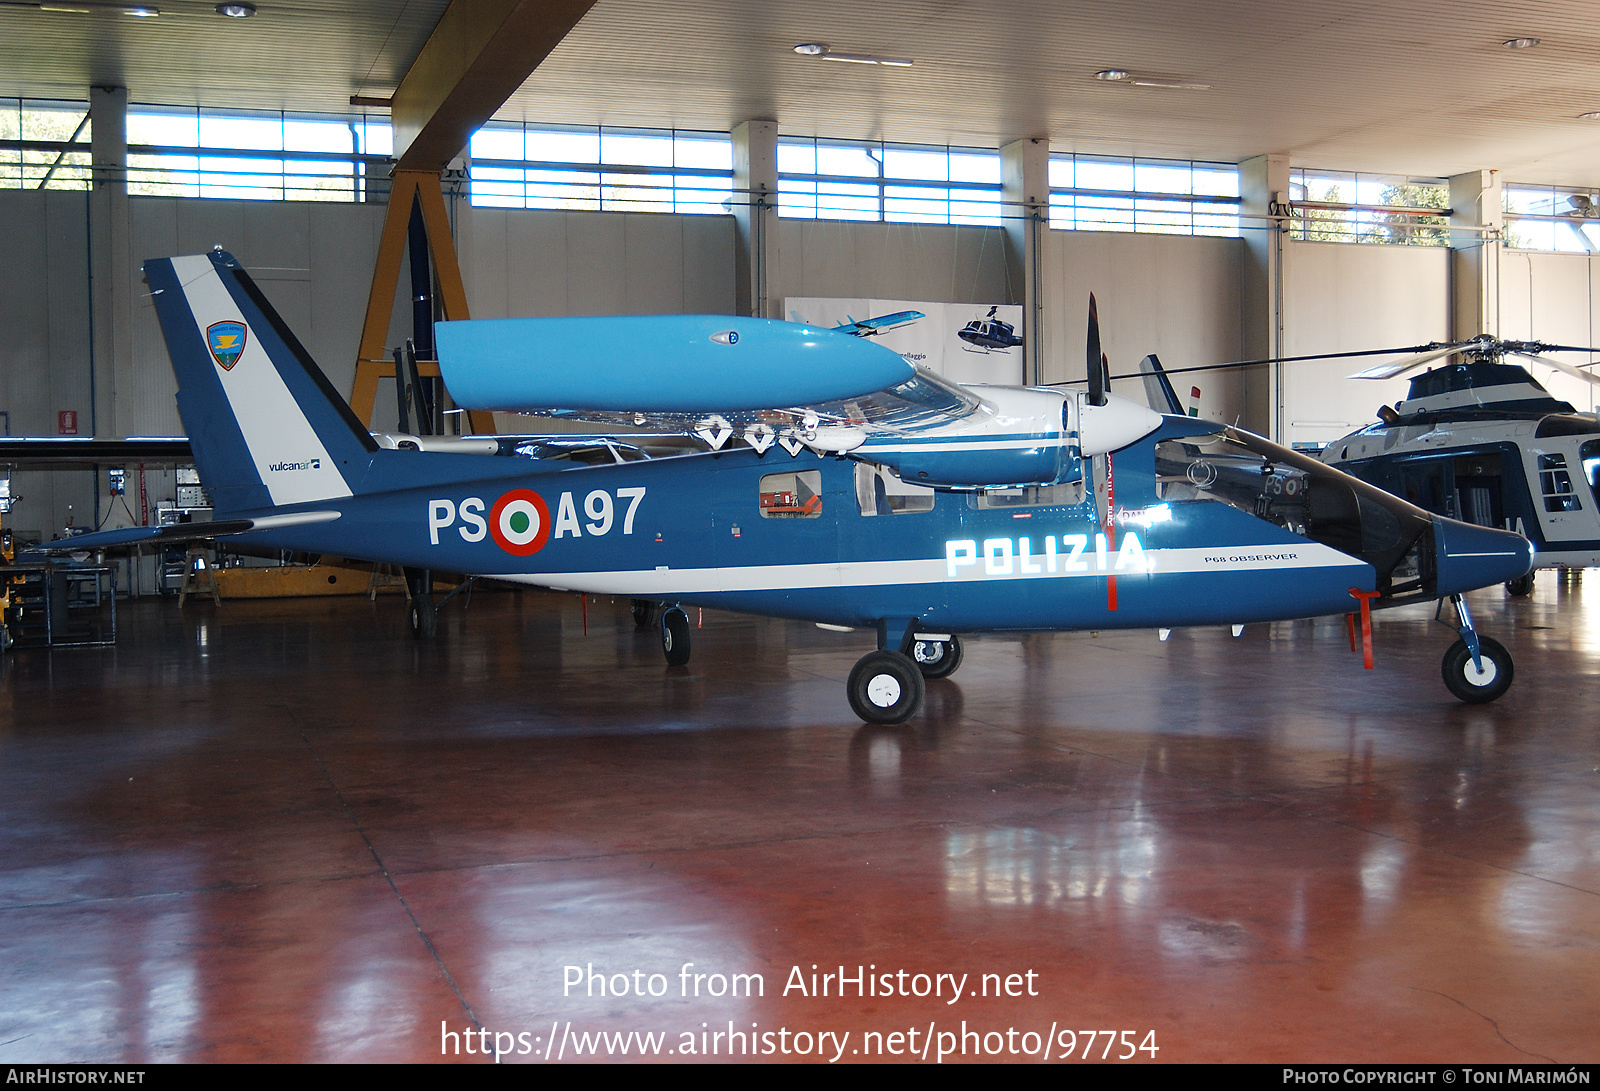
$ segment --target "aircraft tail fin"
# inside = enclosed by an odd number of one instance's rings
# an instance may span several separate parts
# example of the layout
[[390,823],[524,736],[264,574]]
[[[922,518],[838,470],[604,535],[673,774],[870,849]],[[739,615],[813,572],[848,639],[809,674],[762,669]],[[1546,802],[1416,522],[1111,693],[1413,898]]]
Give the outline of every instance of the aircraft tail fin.
[[209,254],[149,260],[143,265],[179,386],[178,404],[198,468],[219,515],[351,496],[379,447],[235,258],[218,249]]
[[1157,356],[1152,353],[1142,359],[1139,366],[1145,388],[1148,405],[1157,412],[1183,416],[1184,410],[1177,395]]

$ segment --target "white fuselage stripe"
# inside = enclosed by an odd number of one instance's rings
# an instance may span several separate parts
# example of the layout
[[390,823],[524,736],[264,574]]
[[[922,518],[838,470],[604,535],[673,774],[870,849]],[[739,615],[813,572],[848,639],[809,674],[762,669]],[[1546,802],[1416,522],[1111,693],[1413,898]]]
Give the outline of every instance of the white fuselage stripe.
[[1107,569],[1098,568],[1092,545],[1076,562],[1083,570],[1067,571],[1065,551],[1056,560],[1055,571],[1048,571],[1046,554],[1030,549],[1029,566],[1039,570],[1023,572],[1020,556],[1007,573],[991,573],[981,554],[974,564],[960,566],[952,579],[948,558],[806,564],[584,572],[493,574],[491,578],[568,590],[601,594],[653,596],[944,583],[959,583],[1114,576],[1134,578],[1181,574],[1349,567],[1353,572],[1370,567],[1366,563],[1325,546],[1311,542],[1288,546],[1275,545],[1144,550],[1145,569],[1115,571],[1117,551],[1111,550]]

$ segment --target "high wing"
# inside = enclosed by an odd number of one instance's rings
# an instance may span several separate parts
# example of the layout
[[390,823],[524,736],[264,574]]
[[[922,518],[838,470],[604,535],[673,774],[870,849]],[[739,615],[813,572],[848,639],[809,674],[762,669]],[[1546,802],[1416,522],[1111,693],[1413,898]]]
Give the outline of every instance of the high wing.
[[914,483],[967,488],[1076,480],[1078,456],[1119,449],[1160,426],[1160,415],[1122,398],[1089,405],[1081,395],[1034,388],[959,386],[909,364],[888,348],[836,330],[760,318],[672,315],[647,317],[502,319],[439,323],[435,334],[442,374],[458,405],[466,409],[534,413],[633,426],[678,427],[694,431],[716,450],[736,436],[763,455],[777,443],[794,457],[802,448],[874,461]]

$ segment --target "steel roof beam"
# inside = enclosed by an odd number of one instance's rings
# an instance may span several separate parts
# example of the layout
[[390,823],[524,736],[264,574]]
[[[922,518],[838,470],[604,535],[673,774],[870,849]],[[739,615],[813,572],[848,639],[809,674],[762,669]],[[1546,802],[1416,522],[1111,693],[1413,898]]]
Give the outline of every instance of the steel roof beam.
[[441,171],[460,153],[474,131],[487,121],[525,81],[593,5],[596,0],[453,0],[395,91],[391,106],[395,149],[399,170]]

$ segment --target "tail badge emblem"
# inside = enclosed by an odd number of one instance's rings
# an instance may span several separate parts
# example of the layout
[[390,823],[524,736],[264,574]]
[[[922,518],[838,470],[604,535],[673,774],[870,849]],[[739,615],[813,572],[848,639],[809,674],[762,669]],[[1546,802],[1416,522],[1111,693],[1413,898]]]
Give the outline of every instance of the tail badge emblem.
[[225,371],[230,370],[238,361],[244,350],[248,336],[248,329],[244,323],[237,321],[220,321],[207,327],[207,342],[210,353],[216,361]]

